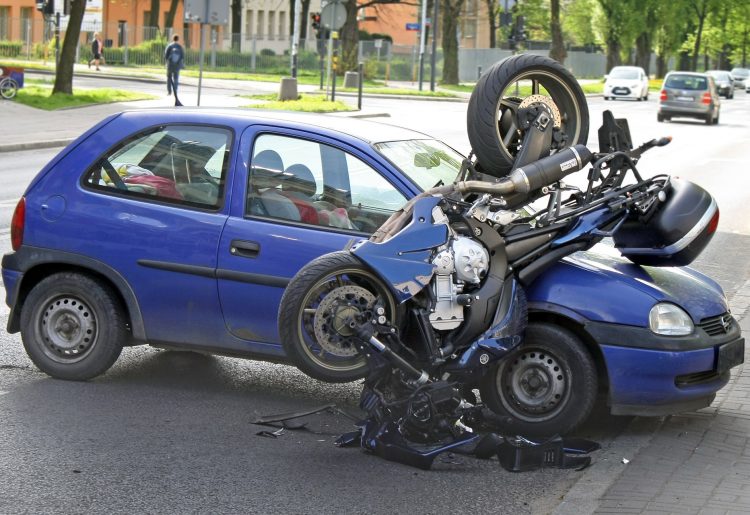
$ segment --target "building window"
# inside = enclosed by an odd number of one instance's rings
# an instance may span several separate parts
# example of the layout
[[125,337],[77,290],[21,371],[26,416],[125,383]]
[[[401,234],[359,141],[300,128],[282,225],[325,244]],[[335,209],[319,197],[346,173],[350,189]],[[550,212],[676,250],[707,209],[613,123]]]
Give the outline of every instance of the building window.
[[256,13],[256,36],[262,40],[264,34],[265,12],[262,10],[257,10]]
[[25,42],[31,38],[32,24],[32,7],[21,7],[20,32],[22,41]]
[[275,11],[269,11],[268,14],[268,38],[266,39],[273,39],[275,36]]
[[279,37],[282,39],[286,38],[287,34],[287,20],[285,11],[281,11],[279,14]]
[[247,9],[245,15],[245,35],[246,39],[251,39],[253,35],[253,10]]
[[10,7],[6,6],[0,6],[0,40],[10,40]]

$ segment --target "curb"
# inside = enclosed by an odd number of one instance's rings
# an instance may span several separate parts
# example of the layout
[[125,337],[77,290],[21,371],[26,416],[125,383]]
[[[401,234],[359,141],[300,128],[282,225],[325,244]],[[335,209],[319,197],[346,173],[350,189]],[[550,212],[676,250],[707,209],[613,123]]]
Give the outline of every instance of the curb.
[[67,139],[45,140],[12,144],[6,144],[0,145],[0,153],[42,149],[62,147],[66,146],[77,138],[65,138]]

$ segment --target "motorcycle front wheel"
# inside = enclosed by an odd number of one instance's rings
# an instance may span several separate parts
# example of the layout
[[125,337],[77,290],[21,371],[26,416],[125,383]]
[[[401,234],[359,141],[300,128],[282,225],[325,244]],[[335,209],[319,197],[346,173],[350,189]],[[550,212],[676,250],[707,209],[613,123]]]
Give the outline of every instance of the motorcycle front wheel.
[[342,251],[324,255],[309,263],[292,279],[281,299],[279,315],[279,331],[283,347],[288,358],[302,371],[313,378],[332,383],[350,382],[362,378],[367,370],[367,363],[351,342],[352,332],[346,325],[346,321],[357,315],[368,316],[376,302],[380,301],[385,310],[385,315],[392,323],[396,318],[397,304],[387,288],[361,261],[349,252]]
[[485,376],[480,388],[481,400],[494,412],[508,420],[508,425],[500,429],[509,433],[530,436],[547,436],[570,433],[588,417],[595,403],[598,385],[596,367],[590,354],[581,341],[573,333],[559,326],[543,323],[532,323],[527,327],[524,342]]
[[470,142],[482,172],[498,177],[504,176],[512,171],[514,162],[523,142],[526,129],[519,127],[517,114],[520,109],[537,105],[544,105],[552,112],[555,129],[564,135],[564,142],[560,142],[552,151],[587,142],[589,126],[589,115],[585,95],[577,80],[570,72],[557,62],[547,57],[530,54],[519,54],[505,59],[493,65],[478,81],[471,95],[467,113],[467,131]]

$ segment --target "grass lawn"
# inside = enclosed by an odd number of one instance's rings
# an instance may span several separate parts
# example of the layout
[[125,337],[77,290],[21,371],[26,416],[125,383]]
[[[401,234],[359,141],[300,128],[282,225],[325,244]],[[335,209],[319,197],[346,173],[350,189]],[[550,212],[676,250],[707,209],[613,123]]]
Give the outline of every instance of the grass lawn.
[[72,95],[63,94],[51,95],[52,90],[51,86],[31,84],[19,90],[14,100],[22,104],[32,107],[51,111],[64,108],[75,107],[97,104],[150,99],[157,98],[152,95],[137,93],[116,89],[106,88],[87,90],[74,90]]
[[262,102],[250,104],[244,107],[263,109],[305,112],[325,113],[351,111],[355,109],[340,101],[326,101],[324,97],[319,95],[300,95],[297,100],[281,101],[277,101],[277,94],[269,94],[265,95],[252,95],[248,96],[242,95],[241,98],[246,98]]

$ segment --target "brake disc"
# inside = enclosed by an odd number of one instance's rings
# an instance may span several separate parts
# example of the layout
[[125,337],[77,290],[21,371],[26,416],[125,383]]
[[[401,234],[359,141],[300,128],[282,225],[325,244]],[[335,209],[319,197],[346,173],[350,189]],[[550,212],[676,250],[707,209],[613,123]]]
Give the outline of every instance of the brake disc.
[[331,290],[320,303],[314,317],[314,332],[319,345],[327,352],[336,356],[349,357],[357,354],[357,350],[352,343],[355,333],[354,326],[362,320],[362,315],[366,319],[371,317],[371,311],[376,301],[376,297],[368,290],[362,287],[354,285],[345,285]]
[[548,96],[539,94],[531,95],[523,99],[519,105],[519,109],[526,108],[536,105],[543,105],[548,109],[554,122],[554,126],[558,128],[561,126],[561,115],[557,106],[552,98]]

